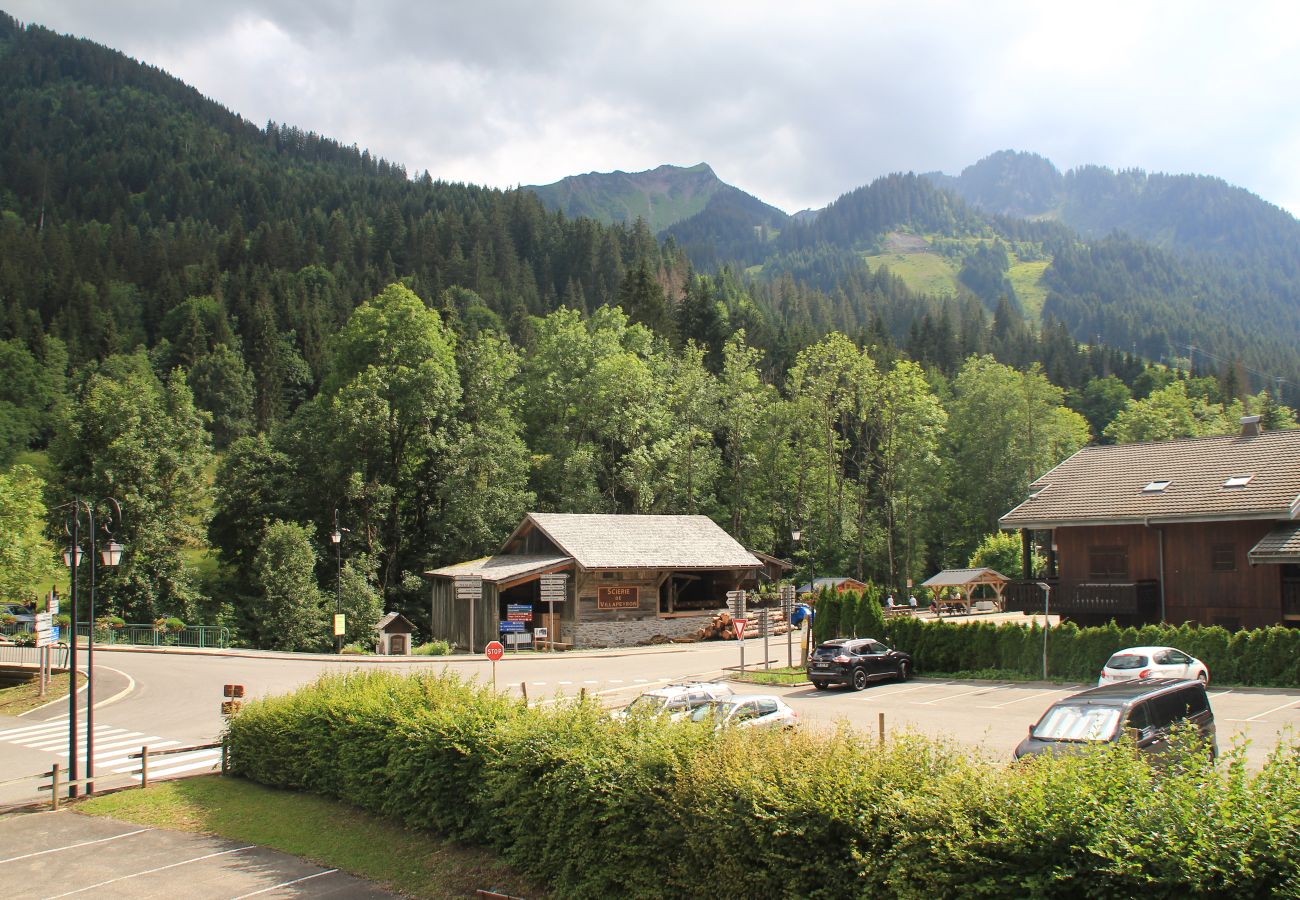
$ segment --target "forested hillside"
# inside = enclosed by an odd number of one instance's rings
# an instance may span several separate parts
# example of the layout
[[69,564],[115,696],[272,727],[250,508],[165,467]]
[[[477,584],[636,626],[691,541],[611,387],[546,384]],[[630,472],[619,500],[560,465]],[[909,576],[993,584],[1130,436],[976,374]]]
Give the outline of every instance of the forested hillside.
[[[548,211],[533,193],[445,183],[288,125],[254,126],[162,72],[105,48],[0,19],[0,444],[0,505],[30,495],[37,465],[51,511],[75,494],[121,501],[126,563],[101,586],[106,607],[134,621],[169,615],[231,625],[245,642],[306,649],[323,641],[337,575],[330,537],[336,509],[344,534],[341,590],[353,641],[387,608],[425,622],[429,598],[419,573],[493,550],[527,510],[708,513],[752,548],[795,558],[800,568],[901,583],[965,561],[1034,477],[1088,440],[1126,440],[1231,430],[1242,410],[1261,410],[1270,428],[1295,422],[1230,366],[1205,378],[1145,364],[1125,347],[1083,346],[1051,313],[1037,328],[1004,290],[998,253],[1049,254],[1069,263],[1053,276],[1054,297],[1087,294],[1074,272],[1132,270],[1053,224],[986,218],[923,179],[898,175],[848,195],[806,224],[756,230],[746,217],[764,210],[721,191],[660,240],[643,221],[614,225]],[[937,248],[960,262],[959,288],[950,296],[919,292],[864,256],[892,228],[931,230]],[[1154,257],[1141,263],[1173,285],[1186,274]],[[762,250],[761,273],[723,264]],[[701,218],[732,219],[712,246]],[[718,262],[701,273],[686,259],[688,246]],[[193,560],[210,545],[220,565],[208,571]]]

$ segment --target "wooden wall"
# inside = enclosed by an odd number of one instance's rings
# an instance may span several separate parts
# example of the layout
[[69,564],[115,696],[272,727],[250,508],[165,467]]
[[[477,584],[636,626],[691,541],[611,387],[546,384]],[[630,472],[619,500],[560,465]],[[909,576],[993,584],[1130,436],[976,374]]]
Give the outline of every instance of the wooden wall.
[[[1271,521],[1170,524],[1149,527],[1129,525],[1057,528],[1053,536],[1058,548],[1058,572],[1062,586],[1100,580],[1089,575],[1089,548],[1096,546],[1127,546],[1129,574],[1125,581],[1160,578],[1160,529],[1164,530],[1164,581],[1166,620],[1173,623],[1234,624],[1247,629],[1277,624],[1282,621],[1280,568],[1275,565],[1250,566],[1246,553],[1277,523]],[[1235,571],[1221,572],[1212,570],[1212,547],[1222,544],[1234,544]]]

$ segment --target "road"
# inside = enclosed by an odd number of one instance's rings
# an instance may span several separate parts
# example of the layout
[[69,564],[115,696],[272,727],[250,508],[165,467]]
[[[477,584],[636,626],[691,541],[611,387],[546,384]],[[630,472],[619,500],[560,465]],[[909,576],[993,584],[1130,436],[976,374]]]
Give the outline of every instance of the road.
[[[284,693],[316,679],[321,673],[380,668],[395,671],[450,671],[488,684],[493,666],[483,657],[410,657],[402,658],[299,656],[254,651],[206,652],[99,650],[96,660],[96,740],[96,776],[116,775],[119,783],[139,767],[126,756],[146,743],[152,748],[181,747],[215,741],[224,725],[219,709],[225,683],[243,684],[249,698]],[[917,679],[904,684],[881,683],[859,693],[847,690],[820,692],[804,687],[774,689],[799,712],[806,727],[830,729],[841,721],[873,734],[883,711],[888,729],[908,727],[984,749],[993,759],[1006,759],[1032,723],[1052,701],[1085,686]],[[717,678],[740,660],[736,642],[710,643],[554,654],[510,654],[496,666],[497,689],[519,695],[525,688],[532,703],[585,690],[611,705],[622,704],[643,689],[687,678]],[[1285,728],[1300,726],[1300,692],[1259,689],[1212,690],[1211,697],[1224,750],[1237,738],[1249,738],[1248,761],[1258,767]],[[66,702],[14,719],[0,718],[0,781],[45,771],[67,751]],[[151,777],[210,770],[217,765],[219,753],[208,751],[151,762]],[[34,781],[0,787],[0,805],[36,798]],[[769,649],[775,665],[786,661],[785,641],[776,638]],[[763,642],[753,639],[745,643],[750,665],[760,661]],[[760,687],[737,686],[741,693],[767,692]]]

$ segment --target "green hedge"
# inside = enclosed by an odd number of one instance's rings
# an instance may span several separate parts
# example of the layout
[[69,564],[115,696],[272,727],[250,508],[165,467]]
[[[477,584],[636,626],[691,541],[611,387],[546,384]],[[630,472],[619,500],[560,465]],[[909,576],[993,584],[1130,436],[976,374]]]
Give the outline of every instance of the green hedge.
[[[1130,646],[1166,645],[1180,648],[1207,663],[1213,683],[1255,686],[1300,686],[1300,629],[1278,627],[1232,632],[1220,627],[1149,625],[1139,628],[1118,626],[1082,627],[1067,622],[1052,628],[1048,636],[1049,676],[1087,681],[1096,678],[1107,659],[1113,652]],[[977,623],[957,624],[900,617],[885,621],[886,640],[897,649],[912,653],[918,673],[999,670],[1035,677],[1042,675],[1042,630],[1035,625]]]
[[265,784],[321,793],[457,839],[494,848],[509,862],[562,897],[1077,897],[1296,896],[1300,889],[1300,747],[1281,748],[1259,774],[1248,773],[1237,750],[1215,769],[1200,753],[1160,775],[1135,753],[1100,753],[1007,766],[938,742],[903,733],[882,747],[845,729],[830,735],[736,732],[715,736],[706,728],[651,719],[614,722],[592,702],[530,709],[448,675],[374,673],[329,676],[291,695],[252,702],[229,722],[233,771]]

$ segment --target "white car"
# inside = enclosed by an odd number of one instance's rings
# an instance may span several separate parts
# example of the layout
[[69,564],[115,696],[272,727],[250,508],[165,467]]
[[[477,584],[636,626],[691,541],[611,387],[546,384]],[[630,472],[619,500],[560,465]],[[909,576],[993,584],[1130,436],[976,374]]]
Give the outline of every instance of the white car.
[[752,728],[793,729],[798,726],[798,714],[781,699],[771,695],[739,695],[726,699],[714,700],[695,709],[690,715],[690,721],[702,723],[715,723],[715,730],[726,728]]
[[614,711],[611,715],[616,719],[624,719],[631,715],[668,715],[670,719],[680,720],[697,708],[714,700],[724,700],[734,696],[734,692],[729,685],[715,682],[687,682],[668,685],[645,692],[632,701],[628,706]]
[[1099,686],[1133,680],[1151,678],[1178,678],[1198,680],[1208,685],[1209,675],[1207,666],[1201,661],[1175,648],[1169,647],[1149,646],[1124,649],[1113,654],[1102,669],[1098,682]]

